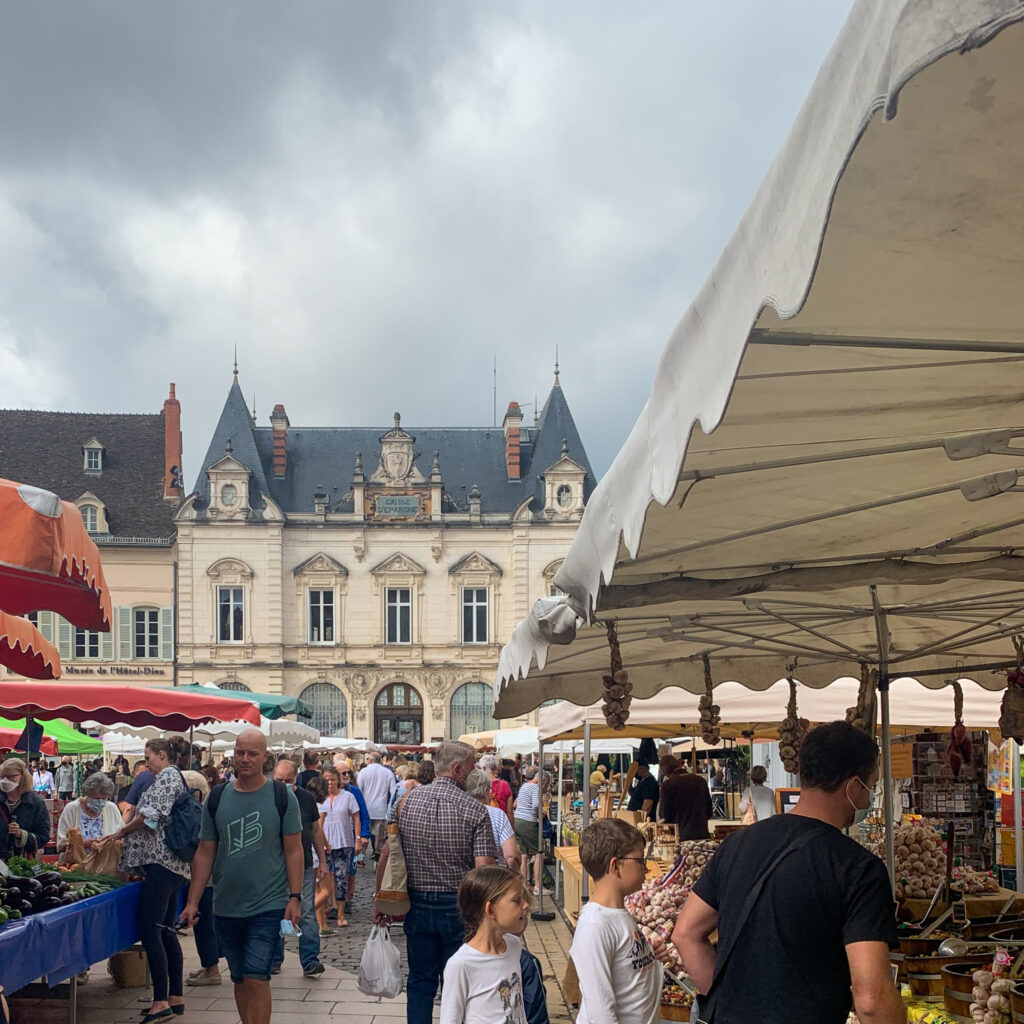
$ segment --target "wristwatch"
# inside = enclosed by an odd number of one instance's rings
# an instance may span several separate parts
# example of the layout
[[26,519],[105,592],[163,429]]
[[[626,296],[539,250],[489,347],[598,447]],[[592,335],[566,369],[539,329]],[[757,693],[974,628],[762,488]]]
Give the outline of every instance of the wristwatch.
[[301,901],[302,898],[301,893],[293,893],[295,892],[289,894],[289,900],[294,899]]

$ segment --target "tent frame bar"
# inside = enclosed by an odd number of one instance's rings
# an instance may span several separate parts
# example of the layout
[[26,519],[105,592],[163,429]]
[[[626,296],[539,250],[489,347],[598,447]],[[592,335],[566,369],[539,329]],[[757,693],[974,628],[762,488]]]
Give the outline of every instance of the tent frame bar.
[[748,338],[748,344],[796,347],[854,348],[883,350],[900,350],[1024,355],[1024,342],[999,342],[976,340],[847,336],[843,335],[818,335],[809,333],[777,332],[754,328]]
[[889,634],[885,611],[879,601],[876,589],[873,585],[870,589],[874,610],[879,653],[877,688],[880,700],[882,739],[881,747],[882,763],[881,775],[883,786],[883,810],[885,821],[885,859],[891,885],[895,893],[895,845],[893,825],[893,797],[891,781],[891,723],[890,719],[888,658]]

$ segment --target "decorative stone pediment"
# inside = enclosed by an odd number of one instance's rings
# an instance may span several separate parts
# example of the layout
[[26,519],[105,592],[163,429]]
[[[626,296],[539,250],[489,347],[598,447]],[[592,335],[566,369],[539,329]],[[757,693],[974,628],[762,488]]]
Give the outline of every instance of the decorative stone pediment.
[[321,551],[296,566],[293,572],[295,576],[324,575],[341,576],[348,576],[347,569],[337,560]]
[[569,453],[567,444],[563,439],[561,457],[541,474],[545,487],[545,502],[544,513],[547,518],[567,520],[581,518],[584,506],[584,483],[586,475],[586,469],[571,458]]
[[394,487],[425,483],[426,479],[414,464],[418,454],[412,449],[416,438],[401,428],[400,414],[396,412],[394,416],[395,426],[379,438],[381,449],[378,468],[369,479],[371,483]]
[[250,471],[245,465],[241,463],[230,454],[226,454],[217,461],[209,466],[206,471],[208,475],[218,473],[230,473],[241,474],[247,477],[250,475]]
[[211,579],[229,582],[236,582],[242,580],[251,580],[254,574],[252,568],[241,560],[229,558],[223,558],[212,564],[207,570],[207,574]]
[[456,562],[449,569],[449,573],[453,575],[470,573],[502,576],[502,569],[489,559],[478,552],[473,551]]
[[400,553],[396,553],[379,563],[370,570],[372,575],[379,576],[390,574],[424,576],[426,570],[412,559]]

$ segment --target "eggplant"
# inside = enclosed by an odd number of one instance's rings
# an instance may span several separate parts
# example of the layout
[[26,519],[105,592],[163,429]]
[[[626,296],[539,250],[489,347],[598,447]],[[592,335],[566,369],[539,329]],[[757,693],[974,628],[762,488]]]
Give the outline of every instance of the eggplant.
[[25,886],[28,886],[28,890],[34,893],[42,890],[43,886],[36,878],[23,878],[21,881],[21,888],[24,893],[26,890]]
[[30,914],[34,912],[33,904],[27,900],[23,899],[12,909],[17,909],[24,915]]
[[76,902],[75,897],[69,894],[63,894],[59,899],[59,903],[63,906],[70,905]]
[[43,886],[60,884],[63,879],[62,873],[57,871],[45,871],[35,876]]
[[45,897],[59,897],[60,893],[59,887],[56,885],[47,885],[40,891],[39,895]]
[[44,911],[54,909],[61,905],[61,901],[59,897],[53,896],[40,898],[36,904],[36,911]]

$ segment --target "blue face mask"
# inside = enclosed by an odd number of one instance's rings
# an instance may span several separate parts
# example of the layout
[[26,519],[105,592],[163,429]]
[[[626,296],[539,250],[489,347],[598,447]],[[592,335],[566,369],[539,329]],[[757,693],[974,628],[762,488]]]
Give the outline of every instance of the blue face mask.
[[858,808],[851,797],[848,788],[846,794],[847,798],[854,810],[854,819],[851,827],[863,823],[867,818],[873,809],[874,793],[861,779],[857,778],[855,781],[864,789],[868,791],[868,806],[865,808]]
[[102,812],[108,801],[106,799],[88,798],[87,804],[90,810],[97,813]]

